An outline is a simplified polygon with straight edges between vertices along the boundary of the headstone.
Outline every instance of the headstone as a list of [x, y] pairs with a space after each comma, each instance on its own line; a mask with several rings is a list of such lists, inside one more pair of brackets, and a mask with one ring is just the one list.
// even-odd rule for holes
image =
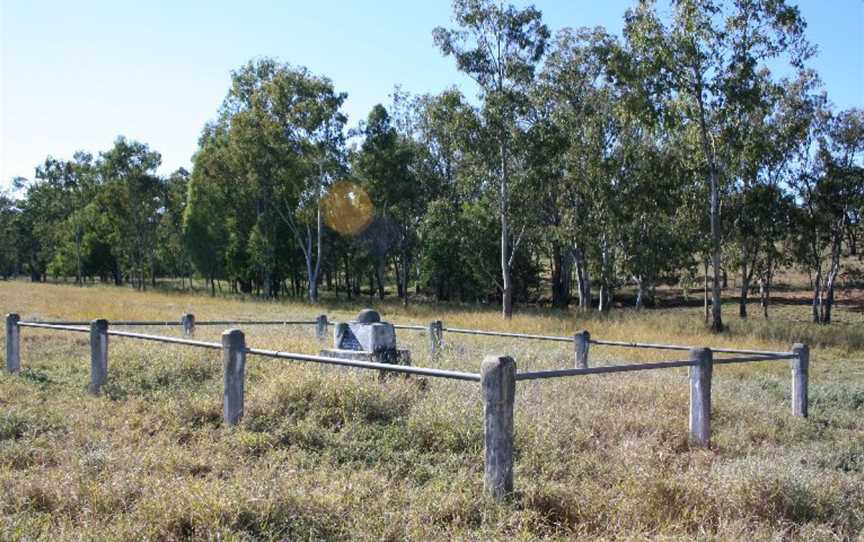
[[381, 322], [380, 314], [376, 311], [372, 309], [363, 309], [359, 314], [356, 320], [357, 323], [366, 324], [378, 323]]
[[322, 350], [322, 355], [387, 363], [410, 365], [410, 351], [397, 349], [395, 329], [393, 325], [382, 321], [379, 313], [371, 309], [363, 309], [355, 320], [347, 323], [337, 323], [334, 327], [334, 349]]

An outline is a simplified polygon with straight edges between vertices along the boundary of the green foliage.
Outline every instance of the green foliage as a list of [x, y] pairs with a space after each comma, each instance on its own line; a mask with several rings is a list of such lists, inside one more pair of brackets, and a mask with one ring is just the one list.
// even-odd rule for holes
[[[739, 314], [745, 317], [748, 297], [757, 284], [766, 318], [776, 273], [793, 266], [812, 276], [814, 321], [828, 323], [847, 253], [856, 254], [864, 199], [864, 123], [860, 109], [834, 113], [816, 75], [804, 65], [812, 53], [799, 10], [785, 2], [674, 1], [667, 12], [660, 2], [640, 2], [627, 12], [620, 38], [601, 28], [563, 29], [553, 37], [539, 10], [485, 0], [457, 0], [453, 2], [454, 27], [433, 30], [434, 45], [479, 85], [477, 104], [450, 88], [436, 95], [413, 96], [396, 86], [389, 106], [378, 105], [351, 131], [342, 109], [346, 98], [327, 77], [267, 57], [251, 60], [231, 73], [230, 86], [214, 120], [203, 127], [191, 170], [159, 175], [160, 154], [143, 143], [119, 138], [102, 153], [78, 152], [68, 162], [47, 157], [32, 181], [17, 179], [13, 193], [0, 197], [0, 276], [28, 273], [33, 281], [75, 276], [77, 283], [98, 279], [143, 288], [158, 277], [180, 277], [182, 288], [203, 276], [213, 293], [303, 296], [314, 303], [324, 280], [329, 296], [356, 295], [367, 286], [383, 300], [393, 282], [406, 305], [410, 295], [465, 301], [501, 299], [505, 317], [512, 316], [512, 302], [547, 302], [564, 310], [576, 296], [580, 311], [608, 311], [635, 290], [636, 308], [655, 304], [657, 288], [678, 283], [686, 292], [708, 273], [716, 329], [720, 329], [721, 280], [731, 276], [740, 295]], [[369, 196], [354, 228], [325, 227], [328, 210], [320, 204], [337, 191], [345, 198]], [[778, 80], [772, 71], [781, 60], [795, 68], [791, 79]]]

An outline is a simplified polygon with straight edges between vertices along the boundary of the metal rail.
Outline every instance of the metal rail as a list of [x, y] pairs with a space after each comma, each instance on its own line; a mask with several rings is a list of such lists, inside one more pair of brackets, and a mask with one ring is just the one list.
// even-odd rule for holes
[[429, 328], [426, 326], [410, 324], [393, 324], [394, 329], [418, 330], [421, 331], [425, 331]]
[[550, 370], [516, 373], [516, 380], [529, 380], [595, 374], [615, 373], [667, 368], [684, 367], [695, 365], [694, 361], [686, 360], [680, 361], [672, 361], [652, 363], [608, 366], [573, 369]]
[[222, 349], [223, 347], [221, 343], [210, 342], [185, 339], [153, 335], [111, 330], [106, 331], [108, 335], [146, 340], [164, 343], [168, 343], [186, 345], [212, 349]]
[[[368, 369], [470, 381], [480, 381], [480, 374], [419, 367], [404, 366], [374, 362], [367, 362], [321, 356], [247, 348], [248, 353], [262, 356]], [[629, 364], [573, 369], [548, 370], [518, 373], [515, 380], [527, 380], [596, 374], [603, 374], [691, 366], [693, 362], [688, 360], [635, 364]], [[711, 352], [752, 354], [748, 356], [714, 359], [713, 364], [725, 364], [796, 359], [796, 354], [788, 352], [772, 352], [717, 348]], [[223, 349], [222, 344], [218, 343], [113, 330], [109, 329], [106, 334], [116, 336], [165, 343], [185, 345], [211, 349]], [[484, 335], [504, 336], [548, 340], [565, 340], [569, 343], [570, 338], [448, 328], [450, 332]], [[45, 329], [79, 332], [90, 332], [89, 327], [40, 322], [19, 322], [18, 326]], [[691, 349], [683, 346], [645, 343], [629, 343], [614, 341], [601, 341], [591, 340], [595, 344], [676, 350]], [[205, 325], [261, 323], [272, 324], [286, 323], [305, 324], [315, 324], [308, 321], [208, 321]], [[399, 328], [424, 330], [424, 326], [400, 325]]]
[[[80, 332], [88, 332], [90, 331], [89, 327], [79, 327], [70, 325], [58, 324], [49, 324], [33, 322], [18, 322], [18, 326], [25, 327], [51, 329]], [[89, 322], [85, 325], [89, 326]]]
[[726, 364], [750, 362], [769, 361], [773, 361], [791, 359], [798, 357], [794, 354], [789, 354], [787, 355], [777, 355], [755, 356], [751, 356], [731, 358], [722, 358], [713, 360], [713, 364]]
[[312, 325], [316, 324], [316, 320], [306, 321], [307, 320], [300, 321], [284, 320], [286, 321], [274, 320], [253, 320], [249, 321], [237, 320], [211, 320], [209, 321], [196, 321], [194, 326], [209, 325], [231, 325], [233, 324], [240, 325]]
[[[275, 320], [212, 320], [208, 321], [196, 321], [195, 326], [220, 325], [230, 325], [234, 324], [251, 325], [312, 325], [317, 323], [313, 320], [309, 321]], [[109, 320], [109, 324], [116, 326], [120, 325], [127, 326], [181, 326], [182, 322], [178, 320], [174, 321], [115, 321]], [[39, 322], [27, 322], [49, 325], [85, 325], [89, 326], [90, 322], [62, 321], [41, 321]]]
[[[688, 351], [695, 346], [691, 346], [633, 342], [589, 339], [589, 343], [594, 344], [608, 346], [615, 346], [639, 348], [665, 350]], [[715, 353], [745, 354], [782, 356], [791, 355], [791, 352], [778, 352], [751, 350], [720, 348], [710, 347], [711, 351]]]
[[500, 332], [476, 330], [456, 328], [443, 328], [443, 331], [453, 333], [475, 335], [496, 336], [520, 338], [539, 340], [543, 340], [559, 342], [573, 342], [573, 337], [550, 336], [529, 334], [506, 332]]
[[428, 368], [389, 364], [385, 363], [356, 361], [340, 358], [292, 353], [252, 348], [245, 348], [246, 353], [256, 355], [301, 361], [307, 361], [325, 364], [371, 369], [410, 374], [414, 374], [458, 380], [473, 381], [480, 381], [480, 375], [475, 373], [469, 373]]

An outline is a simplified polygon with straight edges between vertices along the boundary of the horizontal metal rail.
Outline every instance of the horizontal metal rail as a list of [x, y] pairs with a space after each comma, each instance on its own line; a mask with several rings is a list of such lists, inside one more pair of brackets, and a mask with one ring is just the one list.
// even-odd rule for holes
[[[22, 327], [27, 327], [49, 329], [61, 330], [65, 331], [86, 332], [90, 331], [89, 327], [80, 327], [63, 324], [49, 324], [38, 322], [19, 322], [18, 325]], [[86, 323], [85, 325], [89, 326], [89, 323]]]
[[713, 359], [713, 364], [722, 364], [743, 363], [748, 362], [771, 361], [794, 359], [798, 356], [794, 354], [790, 354], [786, 355], [777, 355], [755, 356]]
[[185, 339], [128, 332], [112, 330], [107, 331], [108, 335], [146, 340], [164, 343], [168, 343], [186, 345], [212, 349], [222, 349], [223, 347], [221, 343], [210, 342]]
[[507, 332], [500, 332], [476, 330], [455, 328], [443, 328], [444, 332], [463, 334], [476, 335], [494, 336], [509, 337], [560, 342], [573, 342], [573, 337], [552, 336], [528, 334]]
[[[208, 321], [196, 321], [195, 326], [222, 325], [230, 325], [234, 324], [251, 325], [312, 325], [317, 323], [313, 320], [308, 321], [272, 320], [212, 320]], [[172, 321], [115, 321], [109, 320], [109, 325], [120, 326], [181, 326], [182, 322], [178, 320]], [[39, 322], [27, 322], [48, 325], [76, 325], [81, 326], [85, 325], [89, 326], [90, 322], [66, 321], [41, 321]]]
[[248, 321], [240, 320], [212, 320], [208, 321], [196, 321], [194, 326], [219, 325], [301, 325], [312, 325], [316, 324], [316, 320], [299, 320], [295, 321], [287, 320], [283, 321], [277, 320], [252, 320]]
[[[590, 339], [588, 343], [600, 345], [665, 350], [688, 351], [695, 346], [674, 345], [651, 343], [645, 343], [621, 341], [601, 340]], [[710, 347], [711, 351], [715, 353], [745, 354], [783, 356], [792, 355], [791, 352], [779, 352], [751, 350], [720, 348]]]
[[396, 329], [416, 330], [423, 331], [429, 330], [427, 326], [408, 324], [395, 324], [392, 326]]
[[551, 370], [516, 373], [516, 380], [529, 380], [584, 375], [626, 372], [667, 368], [684, 367], [695, 365], [694, 361], [686, 360], [673, 361], [639, 364], [632, 364], [571, 369]]
[[450, 379], [470, 381], [480, 381], [480, 375], [475, 373], [469, 373], [427, 368], [372, 362], [367, 362], [329, 357], [292, 353], [252, 348], [245, 348], [247, 353], [255, 355], [301, 361], [307, 361], [326, 364], [353, 367], [367, 369], [373, 369], [399, 373], [414, 374]]

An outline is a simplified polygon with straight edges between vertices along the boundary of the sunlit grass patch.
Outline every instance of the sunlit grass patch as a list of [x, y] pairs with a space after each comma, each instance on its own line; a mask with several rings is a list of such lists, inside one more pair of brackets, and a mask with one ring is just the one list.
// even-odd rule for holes
[[[99, 398], [86, 393], [90, 364], [88, 335], [22, 329], [22, 374], [0, 377], [0, 540], [357, 539], [562, 539], [842, 540], [859, 538], [864, 526], [864, 368], [859, 351], [843, 344], [853, 331], [832, 331], [811, 356], [811, 418], [802, 421], [789, 415], [791, 377], [788, 361], [715, 367], [713, 382], [713, 445], [705, 451], [687, 443], [688, 370], [680, 369], [523, 382], [517, 385], [515, 495], [496, 505], [483, 495], [482, 402], [477, 383], [396, 377], [379, 382], [377, 372], [247, 356], [245, 416], [237, 428], [222, 424], [222, 352], [110, 337], [108, 382]], [[379, 305], [387, 321], [424, 324], [440, 317], [446, 326], [568, 336], [586, 327], [594, 338], [785, 350], [806, 334], [762, 332], [775, 324], [730, 319], [730, 331], [717, 337], [705, 331], [699, 310], [679, 309], [585, 317], [563, 312], [544, 314], [529, 309], [507, 323], [491, 308], [413, 306]], [[361, 306], [342, 303], [316, 307], [290, 303], [268, 303], [100, 288], [13, 283], [0, 284], [0, 310], [34, 317], [90, 320], [95, 317], [178, 320], [177, 327], [134, 328], [140, 332], [180, 336], [179, 315], [193, 311], [200, 320], [231, 318], [311, 318], [326, 311], [331, 322], [352, 318]], [[573, 367], [573, 344], [445, 334], [443, 355], [433, 361], [424, 332], [399, 330], [398, 342], [411, 350], [415, 365], [477, 372], [484, 356], [494, 352], [514, 356], [520, 371]], [[317, 354], [321, 347], [310, 326], [245, 326], [248, 346]], [[682, 359], [688, 353], [591, 346], [591, 365]], [[222, 327], [200, 326], [195, 339], [219, 342]]]

